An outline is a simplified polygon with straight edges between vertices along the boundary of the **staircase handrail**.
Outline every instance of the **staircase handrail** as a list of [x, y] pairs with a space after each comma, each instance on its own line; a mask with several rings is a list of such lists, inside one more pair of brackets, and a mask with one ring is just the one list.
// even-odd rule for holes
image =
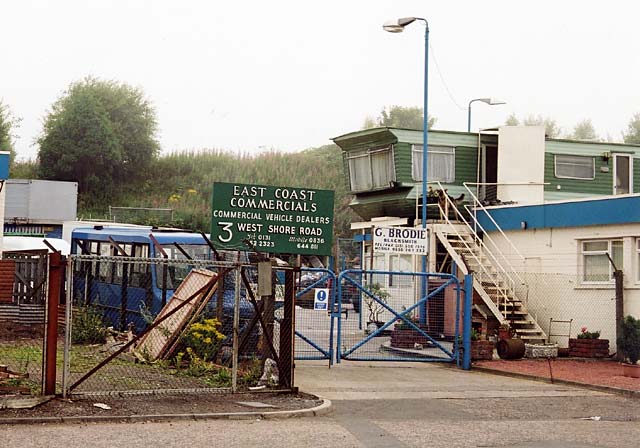
[[[498, 308], [499, 309], [502, 304], [506, 308], [506, 304], [509, 300], [509, 286], [502, 288], [496, 280], [491, 277], [492, 272], [489, 272], [486, 266], [474, 251], [473, 252], [474, 247], [481, 247], [476, 243], [472, 246], [468, 244], [464, 237], [469, 235], [468, 233], [463, 235], [458, 231], [456, 226], [449, 220], [448, 216], [445, 215], [445, 221], [450, 228], [449, 234], [455, 234], [468, 250], [471, 257], [475, 260], [478, 267], [482, 272], [475, 272], [474, 281], [478, 281], [481, 283], [488, 283], [485, 278], [484, 273], [488, 276], [491, 284], [495, 287], [495, 303]], [[469, 268], [470, 268], [466, 255], [460, 255], [462, 261], [465, 266], [460, 266], [463, 268], [463, 272]], [[443, 234], [443, 244], [448, 240], [447, 236]], [[442, 207], [438, 204], [439, 211], [444, 214]], [[441, 233], [442, 231], [438, 229], [437, 233]]]
[[[474, 207], [474, 214], [477, 208], [482, 210], [502, 236], [505, 240], [519, 257], [523, 261], [525, 261], [525, 258], [513, 243], [506, 235], [502, 229], [494, 219], [493, 217], [469, 187], [469, 185], [497, 185], [499, 184], [487, 183], [479, 183], [463, 182], [463, 185], [466, 189], [473, 199]], [[482, 229], [486, 236], [486, 232], [479, 223], [476, 218], [475, 221]]]
[[[493, 253], [484, 242], [477, 234], [474, 229], [463, 215], [449, 196], [445, 194], [444, 196], [449, 204], [451, 208], [470, 231], [479, 247], [483, 249], [483, 253], [493, 261], [492, 265], [503, 275], [507, 278], [510, 284], [511, 291], [515, 297], [515, 287], [516, 281], [511, 274], [515, 274], [520, 284], [525, 285], [523, 280], [513, 268], [511, 272], [507, 271]], [[486, 267], [478, 257], [473, 253], [472, 248], [464, 241], [464, 237], [460, 239], [474, 256], [478, 262], [478, 264], [489, 277], [492, 274], [486, 270]], [[438, 206], [441, 211], [441, 215], [445, 217], [445, 220], [458, 236], [461, 237], [463, 236], [456, 230], [454, 225], [450, 222], [448, 215], [442, 208], [439, 203]], [[497, 290], [503, 297], [506, 301], [510, 300], [507, 292], [506, 294], [495, 279], [493, 283]], [[439, 181], [435, 182], [442, 191], [445, 191]], [[504, 260], [509, 261], [501, 254]]]

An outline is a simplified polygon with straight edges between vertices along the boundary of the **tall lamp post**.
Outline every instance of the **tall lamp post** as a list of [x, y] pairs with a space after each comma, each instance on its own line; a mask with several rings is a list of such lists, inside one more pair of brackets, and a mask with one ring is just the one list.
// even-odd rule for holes
[[[429, 38], [429, 25], [427, 19], [416, 17], [407, 17], [385, 22], [382, 27], [386, 32], [399, 33], [404, 31], [405, 27], [416, 21], [424, 22], [425, 28], [424, 65], [424, 91], [423, 114], [423, 143], [422, 166], [422, 209], [421, 218], [422, 228], [426, 230], [427, 226], [427, 189], [428, 167], [427, 161], [428, 153], [428, 60]], [[427, 279], [423, 276], [421, 294], [422, 298], [427, 296]], [[420, 323], [426, 324], [426, 307], [420, 307]], [[422, 272], [427, 273], [427, 259], [425, 254], [422, 258]]]
[[471, 100], [468, 105], [468, 115], [467, 132], [471, 132], [471, 107], [472, 103], [477, 102], [482, 102], [489, 105], [501, 105], [506, 104], [506, 102], [493, 98], [477, 98]]

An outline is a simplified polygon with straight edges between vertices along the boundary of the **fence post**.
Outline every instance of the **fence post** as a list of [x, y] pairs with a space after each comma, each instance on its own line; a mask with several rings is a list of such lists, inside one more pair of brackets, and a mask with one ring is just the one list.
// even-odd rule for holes
[[66, 399], [69, 386], [70, 360], [71, 339], [72, 325], [73, 292], [73, 278], [74, 260], [71, 255], [67, 258], [66, 273], [66, 286], [67, 284], [65, 299], [65, 322], [63, 367], [62, 390], [62, 397]]
[[[293, 389], [294, 385], [294, 349], [295, 327], [295, 299], [296, 295], [295, 290], [294, 271], [290, 270], [285, 270], [285, 277], [284, 315], [280, 325], [280, 349], [278, 370], [280, 386], [286, 388]], [[299, 268], [296, 268], [297, 272], [299, 272]]]
[[[623, 293], [624, 289], [623, 284], [623, 271], [617, 269], [614, 271], [615, 287], [616, 315], [616, 345], [618, 339], [622, 334], [622, 327], [624, 316], [624, 297]], [[616, 359], [619, 361], [623, 361], [624, 357], [621, 351], [618, 348], [616, 351]]]
[[239, 355], [239, 326], [240, 304], [240, 296], [241, 280], [240, 265], [238, 264], [235, 269], [235, 291], [234, 304], [233, 327], [233, 337], [232, 378], [232, 390], [235, 394], [237, 390], [237, 379]]
[[60, 294], [63, 282], [64, 268], [65, 264], [60, 252], [54, 252], [49, 255], [49, 281], [48, 285], [46, 319], [45, 338], [44, 387], [44, 395], [54, 395], [56, 386], [56, 364], [58, 321], [58, 312], [60, 300]]
[[472, 312], [473, 290], [473, 279], [472, 275], [468, 274], [464, 278], [464, 304], [463, 327], [463, 369], [468, 370], [471, 368], [471, 332]]

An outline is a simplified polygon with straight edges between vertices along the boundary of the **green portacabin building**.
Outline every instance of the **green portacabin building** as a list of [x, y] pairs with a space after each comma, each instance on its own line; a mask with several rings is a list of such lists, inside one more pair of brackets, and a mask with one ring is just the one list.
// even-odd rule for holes
[[[498, 205], [502, 203], [533, 203], [640, 192], [640, 163], [634, 161], [640, 154], [640, 145], [555, 139], [546, 138], [543, 127], [531, 126], [504, 126], [499, 128], [473, 133], [436, 130], [429, 130], [428, 179], [431, 189], [436, 190], [438, 181], [450, 196], [470, 200], [465, 183], [487, 204]], [[422, 131], [384, 127], [351, 132], [332, 139], [343, 151], [345, 178], [348, 189], [355, 196], [349, 206], [364, 219], [386, 216], [415, 218], [421, 190]]]

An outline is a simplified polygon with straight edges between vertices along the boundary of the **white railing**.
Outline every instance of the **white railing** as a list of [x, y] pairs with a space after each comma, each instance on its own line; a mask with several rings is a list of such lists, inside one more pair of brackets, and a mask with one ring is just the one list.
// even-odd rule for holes
[[[475, 229], [458, 208], [448, 195], [441, 195], [445, 200], [446, 207], [438, 203], [441, 215], [452, 231], [464, 245], [475, 262], [479, 271], [475, 272], [476, 276], [483, 283], [488, 283], [495, 288], [498, 301], [497, 305], [502, 305], [505, 310], [507, 302], [513, 300], [515, 293], [515, 288], [517, 284], [526, 285], [521, 277], [515, 271], [504, 255], [498, 251], [504, 261], [502, 263], [478, 235]], [[454, 211], [459, 221], [463, 223], [469, 231], [475, 243], [472, 247], [461, 233], [457, 230], [455, 225], [449, 220], [447, 208]], [[486, 257], [490, 264], [497, 272], [491, 272], [483, 261], [482, 256]], [[444, 191], [443, 186], [438, 182], [436, 182], [441, 190]], [[502, 266], [506, 260], [509, 270]], [[476, 253], [476, 249], [480, 249], [480, 253]], [[491, 243], [497, 248], [495, 242]]]
[[466, 182], [462, 184], [473, 199], [473, 206], [465, 205], [465, 208], [469, 214], [473, 216], [474, 220], [474, 227], [473, 231], [476, 236], [478, 227], [484, 233], [485, 237], [491, 244], [499, 256], [505, 266], [513, 273], [517, 280], [516, 284], [524, 288], [522, 300], [525, 305], [528, 301], [528, 295], [529, 291], [527, 283], [514, 267], [509, 259], [499, 248], [495, 241], [487, 231], [480, 223], [477, 218], [478, 210], [482, 211], [502, 237], [509, 248], [517, 257], [521, 262], [525, 263], [525, 258], [522, 254], [504, 232], [487, 209], [482, 203], [469, 186], [482, 187], [505, 185], [534, 186], [539, 186], [539, 184], [507, 184], [485, 183], [470, 183]]

